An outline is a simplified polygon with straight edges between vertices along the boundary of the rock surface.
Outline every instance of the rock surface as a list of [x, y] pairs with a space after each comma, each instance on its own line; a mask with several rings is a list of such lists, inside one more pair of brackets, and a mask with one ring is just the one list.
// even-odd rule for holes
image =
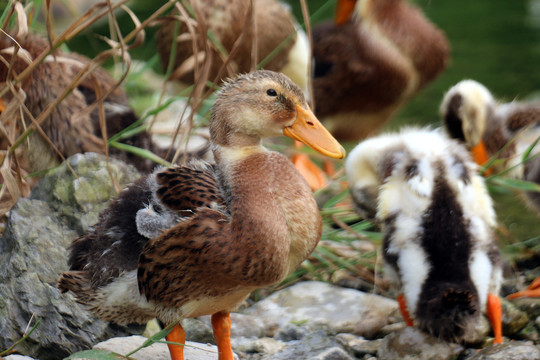
[[422, 332], [418, 329], [414, 327], [408, 327], [404, 329], [391, 334], [385, 337], [378, 350], [377, 358], [383, 360], [395, 360], [399, 359], [404, 360], [424, 359], [437, 360], [448, 360], [455, 359], [464, 348], [459, 345], [437, 340], [437, 339]]
[[[6, 230], [0, 242], [0, 349], [6, 349], [21, 338], [25, 332], [39, 322], [35, 330], [16, 348], [22, 353], [45, 360], [62, 358], [77, 350], [90, 347], [101, 340], [113, 336], [126, 333], [122, 328], [109, 326], [93, 317], [74, 301], [70, 295], [61, 295], [55, 285], [60, 272], [67, 270], [68, 248], [72, 241], [97, 220], [98, 215], [115, 191], [105, 166], [104, 158], [95, 154], [74, 155], [68, 161], [77, 176], [64, 164], [54, 170], [37, 185], [29, 199], [21, 199], [11, 211]], [[136, 179], [139, 175], [133, 168], [117, 161], [110, 161], [110, 170], [117, 182], [122, 186]]]
[[485, 348], [479, 351], [467, 360], [531, 360], [540, 359], [540, 349], [529, 342], [513, 342], [511, 343], [505, 343], [497, 345], [493, 345]]
[[[125, 355], [142, 346], [147, 339], [141, 336], [132, 336], [121, 338], [114, 338], [98, 344], [93, 348], [103, 350], [120, 354]], [[184, 355], [187, 360], [191, 359], [204, 360], [213, 360], [217, 359], [217, 346], [204, 344], [187, 341], [184, 350]], [[155, 343], [150, 346], [140, 349], [129, 357], [138, 360], [152, 359], [155, 360], [170, 360], [170, 356], [168, 350], [167, 345], [162, 343]], [[73, 358], [81, 360], [83, 358]]]
[[266, 325], [267, 336], [273, 336], [276, 331], [291, 323], [299, 323], [314, 326], [318, 324], [324, 324], [328, 326], [336, 333], [352, 333], [368, 337], [375, 335], [382, 327], [400, 318], [397, 302], [391, 299], [350, 289], [342, 288], [322, 282], [310, 281], [312, 282], [302, 282], [271, 295], [248, 309], [246, 313], [263, 320]]

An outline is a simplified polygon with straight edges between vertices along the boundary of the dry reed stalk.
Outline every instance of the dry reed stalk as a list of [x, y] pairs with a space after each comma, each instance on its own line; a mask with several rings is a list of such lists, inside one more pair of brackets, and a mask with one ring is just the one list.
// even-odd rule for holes
[[[98, 105], [98, 110], [103, 139], [97, 138], [92, 134], [88, 134], [90, 142], [102, 147], [104, 153], [108, 155], [107, 142], [107, 131], [105, 127], [104, 100], [120, 85], [127, 75], [131, 60], [127, 51], [144, 43], [144, 27], [131, 10], [124, 6], [125, 0], [113, 4], [108, 0], [105, 2], [96, 4], [75, 20], [67, 30], [56, 38], [52, 32], [53, 26], [53, 20], [50, 16], [50, 2], [45, 3], [47, 27], [47, 36], [49, 47], [34, 59], [27, 59], [28, 66], [18, 74], [11, 75], [14, 61], [28, 54], [19, 44], [11, 49], [4, 49], [3, 52], [11, 51], [11, 63], [7, 63], [1, 55], [0, 59], [8, 68], [8, 77], [7, 82], [0, 91], [0, 98], [5, 98], [6, 93], [11, 92], [11, 98], [6, 107], [0, 115], [0, 143], [2, 147], [0, 161], [1, 166], [0, 171], [2, 186], [0, 190], [0, 216], [6, 213], [15, 203], [19, 197], [29, 195], [30, 185], [26, 178], [29, 174], [20, 163], [21, 152], [16, 150], [24, 142], [32, 131], [37, 131], [60, 158], [64, 160], [63, 155], [46, 135], [42, 128], [43, 124], [57, 105], [62, 101], [83, 81], [88, 77], [95, 84], [96, 100], [86, 108], [84, 112], [91, 113]], [[50, 104], [35, 118], [25, 105], [25, 94], [18, 86], [24, 79], [32, 75], [32, 71], [44, 61], [59, 61], [72, 62], [81, 69], [74, 79], [63, 90], [53, 103]], [[63, 58], [52, 55], [55, 59], [48, 60], [47, 56], [54, 54], [54, 50], [65, 40], [71, 38], [88, 27], [106, 14], [110, 15], [113, 26], [120, 38], [118, 42], [106, 39], [111, 48], [99, 54], [85, 66], [72, 59]], [[126, 65], [125, 70], [120, 79], [106, 91], [102, 91], [92, 72], [112, 56], [119, 56]], [[120, 8], [128, 13], [136, 27], [128, 36], [131, 44], [127, 45], [125, 39], [121, 36], [119, 27], [113, 12], [116, 8]], [[17, 27], [16, 37], [28, 34], [27, 17], [21, 4], [17, 2], [13, 3], [5, 22], [7, 24], [11, 16], [16, 15]], [[146, 25], [159, 14], [155, 15], [145, 23]], [[4, 36], [10, 36], [2, 30]], [[119, 184], [113, 178], [114, 184]]]

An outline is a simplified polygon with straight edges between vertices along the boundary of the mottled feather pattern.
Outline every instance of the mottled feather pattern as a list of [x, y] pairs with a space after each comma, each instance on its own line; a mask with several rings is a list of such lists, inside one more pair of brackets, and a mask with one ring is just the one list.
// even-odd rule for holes
[[192, 211], [197, 208], [204, 207], [214, 208], [223, 207], [224, 203], [223, 197], [219, 189], [216, 177], [214, 173], [215, 168], [209, 167], [206, 169], [199, 169], [187, 167], [174, 167], [160, 171], [155, 174], [157, 183], [159, 187], [156, 191], [156, 196], [158, 200], [172, 210], [181, 211]]
[[[354, 201], [368, 199], [370, 203], [356, 205], [362, 208], [373, 208], [373, 189], [377, 187], [376, 200], [377, 211], [376, 218], [382, 223], [383, 239], [383, 257], [386, 277], [398, 287], [405, 297], [408, 309], [417, 326], [434, 336], [453, 341], [462, 341], [474, 328], [480, 313], [485, 307], [488, 293], [498, 294], [501, 279], [500, 256], [492, 229], [495, 225], [495, 216], [491, 199], [473, 161], [463, 145], [448, 138], [439, 130], [408, 128], [396, 134], [386, 134], [363, 142], [352, 151], [346, 165], [351, 188], [355, 193]], [[366, 193], [370, 196], [358, 196]]]
[[135, 217], [138, 210], [145, 207], [151, 201], [152, 195], [145, 178], [141, 178], [120, 193], [116, 199], [112, 200], [109, 206], [100, 216], [99, 221], [82, 236], [74, 241], [70, 248], [71, 254], [69, 261], [71, 271], [85, 271], [92, 275], [91, 280], [92, 286], [97, 287], [104, 286], [122, 273], [136, 269], [140, 252], [148, 239], [138, 233], [136, 226]]

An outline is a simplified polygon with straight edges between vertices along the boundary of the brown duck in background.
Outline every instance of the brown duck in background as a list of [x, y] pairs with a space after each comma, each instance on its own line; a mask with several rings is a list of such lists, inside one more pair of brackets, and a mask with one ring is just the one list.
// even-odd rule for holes
[[[96, 83], [100, 87], [99, 92], [103, 94], [109, 91], [117, 82], [102, 68], [98, 67], [59, 103], [41, 125], [45, 134], [64, 157], [89, 151], [103, 153], [105, 149], [97, 107], [90, 113], [84, 110], [97, 99]], [[91, 60], [79, 54], [67, 54], [55, 49], [54, 56], [50, 55], [41, 63], [35, 67], [31, 74], [22, 80], [20, 87], [25, 94], [24, 104], [35, 119], [59, 97], [77, 75]], [[2, 32], [0, 39], [1, 56], [4, 60], [0, 62], [0, 82], [5, 84], [26, 69], [37, 56], [49, 49], [47, 40], [37, 35], [29, 34], [13, 37], [21, 47], [16, 58], [12, 60], [13, 48], [16, 46], [12, 38]], [[104, 109], [108, 136], [114, 135], [139, 119], [129, 105], [127, 96], [121, 88], [117, 86], [104, 101]], [[42, 170], [58, 165], [60, 158], [51, 145], [35, 130], [29, 138], [25, 150], [24, 158], [28, 163], [30, 172]], [[147, 132], [142, 132], [122, 141], [126, 144], [153, 151], [159, 156], [164, 157], [167, 151], [154, 146]], [[134, 165], [141, 171], [148, 172], [155, 166], [153, 162], [133, 154], [111, 148], [109, 153]], [[16, 100], [9, 90], [3, 99], [5, 103]], [[22, 123], [14, 124], [12, 121], [11, 126], [17, 126], [19, 130], [23, 129]], [[26, 117], [24, 128], [31, 125], [30, 119]], [[8, 75], [9, 64], [13, 61], [13, 66]]]
[[[121, 323], [144, 322], [156, 317], [168, 325], [185, 318], [211, 314], [220, 360], [233, 360], [230, 342], [230, 311], [234, 310], [253, 290], [281, 282], [313, 251], [321, 236], [322, 223], [318, 208], [308, 185], [286, 157], [262, 147], [261, 138], [285, 135], [300, 141], [327, 156], [344, 158], [344, 150], [321, 125], [309, 109], [301, 90], [282, 74], [269, 71], [257, 71], [237, 78], [225, 84], [215, 100], [210, 126], [212, 147], [216, 164], [212, 166], [199, 163], [190, 166], [156, 170], [153, 174], [141, 179], [122, 192], [100, 216], [100, 221], [88, 233], [73, 242], [69, 263], [72, 269], [61, 276], [59, 286], [62, 291], [72, 291], [76, 298], [103, 319]], [[179, 324], [166, 339], [184, 344], [186, 336]], [[183, 346], [170, 345], [172, 359], [183, 359]]]
[[313, 54], [315, 62], [314, 81], [315, 112], [331, 133], [340, 140], [358, 140], [380, 129], [396, 112], [400, 107], [440, 74], [446, 67], [449, 57], [449, 45], [442, 31], [427, 19], [418, 8], [404, 0], [339, 0], [336, 15], [336, 21], [332, 23], [325, 23], [315, 27], [313, 31]]
[[[189, 0], [187, 3], [195, 10], [195, 37], [190, 33], [185, 21], [166, 21], [159, 29], [157, 35], [157, 45], [163, 68], [167, 70], [175, 31], [175, 26], [179, 25], [172, 79], [179, 80], [187, 85], [193, 84], [195, 67], [202, 67], [206, 57], [211, 58], [211, 62], [208, 80], [214, 82], [226, 58], [209, 39], [206, 32], [201, 36], [200, 29], [205, 28], [216, 37], [229, 55], [240, 37], [244, 37], [221, 76], [217, 80], [216, 85], [228, 77], [255, 69], [257, 64], [264, 60], [275, 50], [279, 48], [264, 65], [264, 69], [282, 72], [305, 91], [307, 87], [309, 46], [305, 34], [301, 31], [297, 31], [293, 16], [287, 8], [277, 0], [253, 0], [254, 16], [256, 25], [254, 33], [250, 13], [250, 1], [240, 0]], [[252, 63], [252, 49], [254, 45], [254, 34], [256, 35], [256, 64]], [[194, 43], [196, 43], [199, 53], [194, 55]], [[208, 45], [209, 53], [204, 52]]]

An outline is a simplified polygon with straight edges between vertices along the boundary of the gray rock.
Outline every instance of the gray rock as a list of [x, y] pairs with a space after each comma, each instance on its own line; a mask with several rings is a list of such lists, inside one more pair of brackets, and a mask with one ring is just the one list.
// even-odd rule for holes
[[329, 326], [334, 333], [353, 333], [368, 337], [374, 335], [385, 325], [397, 318], [399, 313], [396, 301], [376, 295], [364, 293], [353, 289], [345, 289], [322, 282], [312, 281], [305, 281], [275, 293], [247, 309], [246, 313], [262, 319], [267, 330], [266, 336], [272, 337], [277, 330], [290, 324], [305, 325], [314, 325], [319, 324]]
[[[241, 313], [231, 313], [231, 336], [234, 337], [260, 338], [265, 336], [266, 330], [266, 324], [260, 319], [255, 316], [250, 315]], [[211, 316], [205, 316], [198, 318], [204, 322], [212, 335], [211, 320]], [[207, 342], [214, 343], [213, 341], [209, 341]]]
[[422, 332], [415, 327], [408, 327], [404, 329], [393, 333], [384, 338], [377, 352], [377, 359], [382, 360], [448, 360], [455, 359], [463, 349], [461, 345], [441, 341], [429, 335]]
[[536, 360], [540, 359], [540, 350], [530, 342], [513, 341], [515, 342], [506, 342], [502, 344], [494, 345], [489, 346], [477, 352], [476, 354], [469, 358], [469, 360]]
[[234, 350], [240, 352], [253, 354], [254, 353], [269, 354], [273, 354], [280, 351], [288, 345], [280, 341], [270, 338], [265, 337], [261, 338], [248, 338], [242, 337], [240, 338], [232, 338], [231, 343]]
[[33, 358], [26, 356], [15, 354], [13, 355], [11, 355], [7, 356], [1, 358], [4, 360], [34, 360]]
[[540, 302], [537, 298], [524, 297], [511, 300], [511, 303], [521, 310], [527, 314], [530, 319], [535, 319], [540, 316]]
[[281, 327], [275, 332], [274, 337], [276, 339], [287, 342], [295, 340], [299, 340], [305, 337], [310, 331], [305, 327], [293, 324], [286, 324]]
[[371, 340], [367, 340], [362, 337], [356, 336], [352, 334], [338, 334], [334, 339], [342, 346], [357, 357], [362, 357], [366, 355], [376, 355], [378, 350], [382, 343], [384, 339]]
[[[0, 349], [5, 349], [23, 337], [26, 327], [32, 328], [39, 320], [39, 324], [26, 340], [16, 347], [19, 352], [43, 360], [61, 358], [83, 348], [88, 348], [103, 339], [125, 332], [125, 328], [109, 327], [106, 323], [97, 320], [91, 315], [69, 295], [61, 295], [56, 287], [58, 275], [67, 269], [68, 248], [72, 241], [94, 221], [114, 192], [110, 177], [103, 175], [105, 164], [104, 158], [95, 154], [75, 155], [68, 160], [76, 174], [77, 179], [65, 164], [55, 169], [37, 185], [30, 199], [21, 199], [11, 211], [4, 234], [0, 241], [0, 335]], [[111, 172], [121, 186], [136, 179], [138, 175], [133, 168], [116, 161], [110, 161]]]
[[210, 322], [203, 321], [202, 319], [192, 318], [194, 319], [184, 319], [182, 322], [182, 326], [186, 333], [186, 340], [195, 342], [213, 344], [215, 345], [215, 341], [212, 328]]
[[[32, 191], [30, 198], [46, 202], [70, 229], [74, 230], [81, 234], [86, 231], [88, 227], [96, 223], [99, 215], [107, 206], [109, 200], [117, 195], [118, 191], [141, 176], [135, 168], [111, 157], [108, 170], [105, 156], [94, 153], [86, 153], [84, 154], [77, 154], [67, 159], [67, 164], [73, 168], [76, 177], [65, 163], [53, 170], [42, 179]], [[119, 187], [118, 189], [111, 183], [111, 174]]]
[[268, 355], [262, 357], [263, 360], [289, 360], [293, 359], [298, 360], [352, 360], [354, 359], [323, 331], [318, 331], [308, 335], [301, 340], [292, 342], [281, 351]]
[[[147, 339], [141, 336], [129, 336], [131, 337], [113, 338], [95, 345], [93, 349], [97, 349], [124, 355], [130, 353], [142, 346]], [[184, 356], [187, 359], [208, 360], [214, 360], [218, 358], [217, 346], [187, 341], [184, 350]], [[167, 345], [163, 343], [155, 343], [137, 351], [129, 356], [134, 359], [139, 360], [170, 360], [170, 355]], [[80, 360], [85, 358], [74, 358]], [[235, 359], [239, 358], [235, 354]]]
[[378, 333], [376, 337], [379, 338], [383, 338], [388, 335], [397, 331], [399, 331], [404, 329], [408, 326], [403, 322], [396, 322], [398, 323], [394, 323], [383, 326]]
[[[502, 322], [503, 324], [503, 334], [507, 336], [515, 334], [521, 330], [526, 326], [529, 321], [529, 317], [525, 309], [532, 310], [533, 312], [535, 308], [540, 310], [540, 307], [536, 305], [531, 304], [527, 302], [518, 302], [519, 298], [515, 303], [502, 298], [503, 314]], [[534, 302], [538, 303], [537, 298]], [[524, 309], [518, 304], [523, 305]], [[531, 300], [527, 298], [526, 300]]]
[[515, 337], [520, 339], [532, 341], [536, 343], [540, 343], [540, 333], [538, 325], [533, 322], [529, 322], [519, 333], [515, 334]]

